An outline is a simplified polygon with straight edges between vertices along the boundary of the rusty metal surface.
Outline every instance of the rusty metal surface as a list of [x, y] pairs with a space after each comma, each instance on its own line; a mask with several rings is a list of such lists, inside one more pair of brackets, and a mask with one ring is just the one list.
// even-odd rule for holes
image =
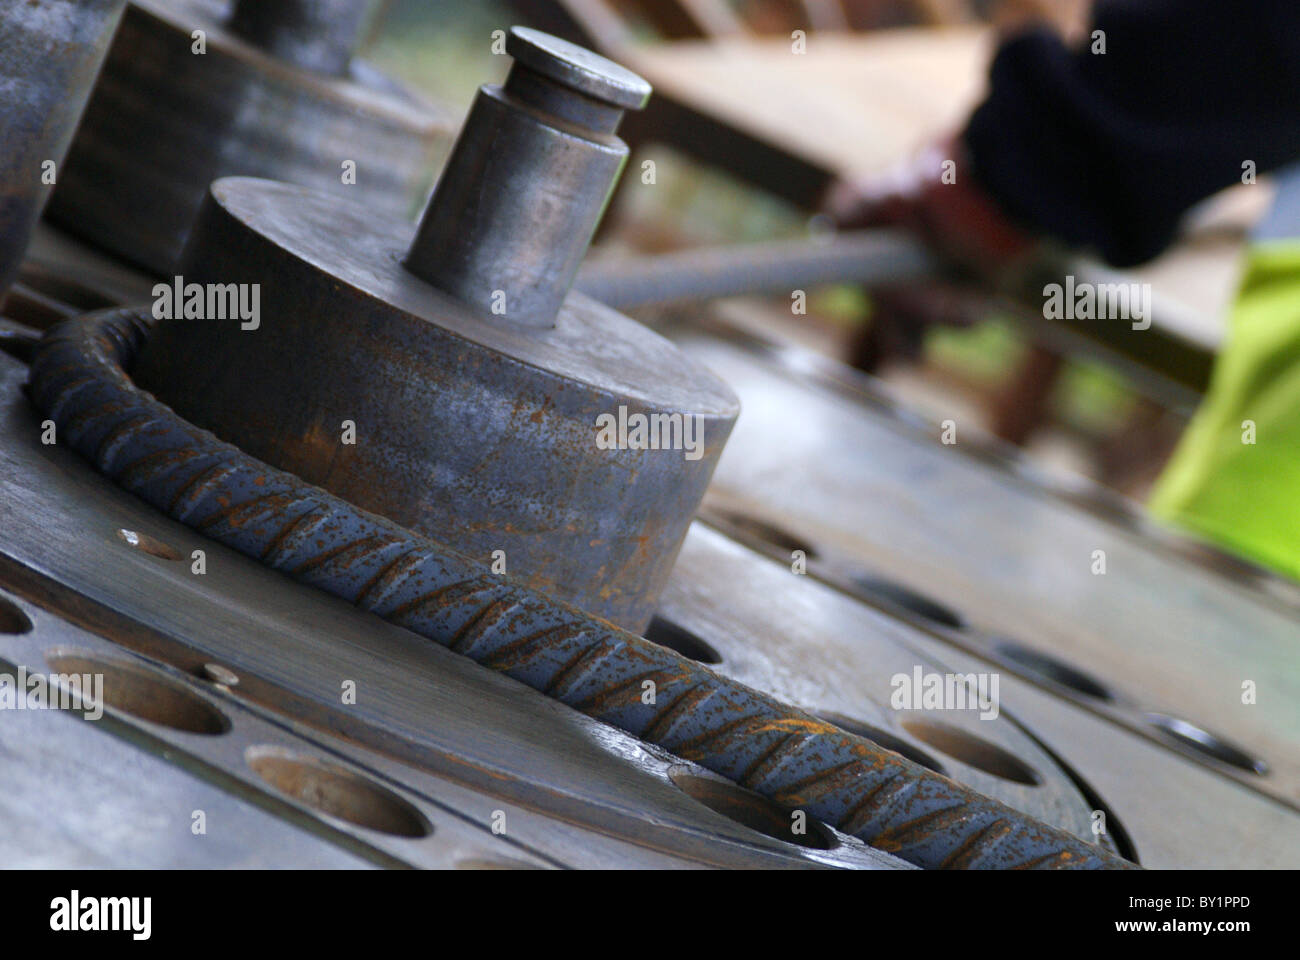
[[[583, 717], [534, 708], [541, 695], [361, 614], [320, 593], [265, 574], [258, 565], [173, 523], [89, 471], [69, 450], [35, 445], [27, 405], [16, 399], [0, 421], [0, 523], [6, 534], [0, 562], [0, 584], [17, 584], [43, 606], [92, 624], [97, 637], [64, 631], [63, 621], [24, 601], [17, 601], [37, 628], [36, 649], [66, 642], [121, 654], [139, 646], [191, 676], [214, 658], [242, 676], [229, 697], [214, 688], [206, 692], [248, 708], [326, 752], [352, 761], [387, 783], [466, 812], [503, 808], [519, 841], [554, 859], [578, 866], [680, 866], [703, 860], [671, 857], [612, 837], [622, 825], [603, 809], [641, 810], [671, 832], [691, 815], [652, 752]], [[721, 655], [723, 672], [747, 660], [746, 677], [799, 703], [832, 704], [850, 717], [877, 711], [880, 679], [871, 666], [878, 636], [929, 647], [947, 666], [962, 671], [996, 669], [805, 578], [787, 590], [770, 587], [790, 570], [729, 542], [697, 523], [663, 603], [666, 614], [707, 639]], [[1004, 702], [1090, 782], [1133, 836], [1145, 866], [1250, 868], [1292, 866], [1300, 860], [1294, 813], [1089, 713], [1003, 673]], [[705, 810], [687, 844], [714, 864], [774, 866], [770, 855], [736, 856], [736, 833], [714, 833]], [[131, 550], [114, 532], [119, 525], [140, 530], [188, 557], [194, 547], [207, 550], [207, 577], [194, 577], [188, 566]], [[838, 637], [829, 691], [807, 666], [790, 669], [797, 652], [812, 653], [829, 637]], [[588, 800], [557, 819], [533, 809], [559, 803], [552, 789]], [[124, 791], [108, 807], [120, 828], [141, 810]], [[360, 695], [354, 708], [338, 706], [341, 677], [356, 679]], [[309, 716], [304, 699], [333, 707], [326, 723]], [[263, 677], [293, 686], [294, 693], [261, 690]], [[134, 846], [131, 855], [151, 863], [158, 846]], [[958, 777], [962, 768], [923, 744]], [[164, 648], [146, 638], [164, 632], [172, 642]], [[176, 791], [178, 784], [150, 779], [149, 784]], [[775, 660], [774, 679], [763, 676], [767, 661]], [[66, 837], [78, 840], [75, 821]], [[445, 768], [449, 778], [425, 772]]]
[[[1059, 687], [1040, 677], [1041, 688], [1021, 680], [992, 661], [970, 657], [944, 639], [880, 621], [886, 619], [839, 593], [809, 585], [793, 592], [779, 582], [789, 577], [788, 567], [775, 566], [728, 544], [698, 524], [688, 541], [663, 600], [662, 612], [702, 636], [722, 657], [716, 668], [796, 704], [818, 703], [835, 714], [888, 732], [894, 747], [929, 750], [928, 756], [962, 782], [997, 796], [998, 787], [1020, 788], [976, 769], [973, 773], [899, 727], [896, 715], [879, 701], [883, 661], [877, 637], [899, 634], [905, 643], [962, 672], [1000, 669], [1005, 700], [1036, 738], [1046, 742], [1101, 795], [1107, 817], [1126, 826], [1146, 866], [1240, 868], [1289, 866], [1300, 861], [1300, 853], [1288, 839], [1296, 836], [1294, 813], [1093, 712], [1075, 706], [1055, 695]], [[1139, 519], [1123, 501], [1095, 500], [1096, 490], [1083, 483], [1059, 492], [1092, 508], [1097, 516], [1132, 527]], [[998, 470], [1024, 473], [1029, 464], [1014, 460], [1014, 451], [992, 442], [975, 453]], [[886, 417], [924, 431], [929, 423], [896, 406], [876, 387], [873, 417]], [[603, 860], [607, 866], [640, 861], [645, 854]], [[1045, 785], [1029, 791], [1040, 797], [1056, 782], [1050, 774]], [[398, 766], [397, 775], [409, 783], [412, 768]], [[569, 842], [586, 842], [576, 834]]]
[[[348, 728], [375, 720], [362, 700], [339, 730], [301, 724], [291, 697], [263, 704], [238, 690], [195, 677], [199, 670], [133, 655], [116, 635], [111, 642], [0, 590], [0, 613], [20, 612], [31, 626], [16, 636], [0, 630], [0, 671], [20, 662], [32, 670], [69, 669], [67, 657], [74, 654], [95, 669], [139, 674], [170, 692], [131, 703], [123, 683], [105, 686], [105, 716], [99, 720], [34, 712], [7, 712], [0, 739], [5, 746], [32, 727], [23, 717], [41, 716], [60, 726], [36, 725], [37, 737], [24, 740], [18, 755], [42, 760], [12, 779], [1, 808], [35, 829], [29, 838], [8, 831], [0, 840], [0, 864], [44, 866], [221, 866], [226, 856], [243, 856], [242, 866], [372, 865], [426, 868], [554, 867], [691, 869], [705, 867], [906, 869], [908, 865], [841, 837], [826, 852], [778, 842], [719, 817], [674, 787], [670, 774], [684, 763], [556, 722], [554, 711], [530, 707], [526, 698], [545, 699], [501, 677], [484, 686], [443, 680], [403, 705], [423, 717], [437, 698], [451, 697], [452, 707], [436, 716], [442, 741], [454, 750], [447, 777], [431, 773], [421, 761], [386, 755], [382, 724], [371, 732], [374, 748], [357, 744]], [[465, 697], [486, 692], [513, 721], [546, 729], [573, 752], [538, 763], [527, 762], [538, 745], [521, 741], [517, 753], [475, 746], [474, 735], [512, 738], [508, 725], [474, 724], [483, 708]], [[236, 575], [232, 579], [252, 586], [239, 613], [271, 622], [289, 609], [312, 610], [315, 604], [294, 602], [303, 589], [280, 579]], [[313, 677], [351, 676], [363, 692], [387, 688], [393, 676], [383, 662], [335, 664], [321, 670], [316, 659], [298, 665], [299, 687], [310, 687]], [[641, 840], [604, 809], [611, 795], [624, 802], [637, 794], [667, 817], [659, 826], [666, 839]], [[322, 791], [295, 789], [315, 785], [272, 776], [258, 763], [266, 756], [344, 775], [345, 783], [325, 783]], [[87, 820], [83, 795], [55, 792], [75, 781], [105, 790], [102, 812], [117, 829], [94, 834], [98, 820]], [[152, 778], [143, 796], [106, 771], [84, 770], [91, 756], [119, 759], [124, 778], [146, 771]], [[367, 640], [371, 629], [335, 618], [330, 642], [316, 643], [317, 657], [335, 641], [340, 649]], [[215, 712], [223, 724], [202, 730], [173, 702], [178, 691]], [[193, 848], [192, 815], [197, 808], [206, 812], [213, 849], [205, 854]], [[467, 787], [464, 769], [505, 756], [511, 763]], [[214, 621], [204, 639], [222, 634], [229, 653], [247, 641], [234, 629]], [[172, 599], [181, 593], [154, 558], [153, 590]], [[565, 805], [550, 796], [545, 777], [559, 772], [572, 793]], [[32, 840], [59, 828], [61, 835], [48, 847], [34, 850]], [[255, 831], [249, 838], [233, 838], [226, 832], [243, 824]], [[259, 685], [236, 656], [242, 682]], [[271, 814], [263, 819], [247, 815], [251, 805]], [[188, 797], [201, 793], [209, 805], [197, 807]], [[710, 777], [709, 771], [685, 764], [695, 776]], [[305, 842], [298, 830], [316, 836], [316, 844]], [[207, 543], [215, 560], [224, 548]]]
[[[780, 843], [744, 849], [745, 833], [728, 820], [713, 837], [718, 821], [710, 809], [688, 803], [670, 811], [723, 848], [711, 856], [677, 856], [605, 834], [598, 811], [588, 811], [589, 823], [566, 822], [398, 761], [326, 731], [306, 728], [281, 711], [239, 699], [238, 682], [226, 684], [137, 655], [0, 590], [0, 672], [70, 670], [70, 656], [106, 673], [104, 718], [84, 720], [78, 711], [15, 711], [0, 726], [0, 755], [19, 763], [0, 802], [9, 829], [0, 837], [0, 865], [7, 867], [402, 867], [445, 869], [611, 868], [694, 869], [707, 866], [904, 868], [903, 864], [848, 843], [829, 855], [800, 856], [795, 846], [783, 857]], [[573, 769], [574, 780], [617, 778], [627, 761], [612, 753]], [[637, 765], [656, 786], [683, 764], [647, 756]], [[291, 601], [298, 586], [274, 582], [267, 595]], [[363, 689], [382, 682], [382, 670], [355, 677]], [[195, 812], [203, 812], [205, 833], [194, 833]], [[87, 817], [86, 790], [101, 799]], [[166, 576], [156, 579], [156, 590], [170, 592]], [[239, 677], [218, 664], [217, 675]], [[13, 632], [14, 617], [21, 617], [23, 629]], [[694, 776], [709, 777], [708, 772], [691, 766]]]
[[[65, 441], [127, 487], [198, 529], [308, 583], [333, 592], [589, 714], [763, 794], [787, 810], [799, 810], [921, 867], [1114, 868], [1128, 863], [1090, 842], [1021, 814], [877, 745], [702, 668], [674, 652], [513, 584], [443, 546], [424, 541], [251, 459], [177, 419], [169, 410], [132, 387], [120, 368], [138, 350], [147, 328], [130, 313], [107, 314], [61, 325], [48, 334], [32, 367], [31, 393], [36, 403], [61, 423]], [[643, 697], [647, 679], [656, 695]]]
[[[142, 383], [186, 417], [259, 457], [414, 530], [457, 544], [465, 552], [504, 562], [527, 581], [636, 632], [644, 628], [736, 414], [734, 400], [722, 383], [682, 359], [666, 341], [567, 292], [628, 152], [615, 133], [624, 110], [642, 105], [651, 92], [644, 81], [610, 61], [537, 31], [515, 28], [505, 42], [515, 62], [503, 86], [483, 87], [415, 233], [365, 206], [271, 183], [229, 179], [215, 182], [181, 271], [189, 282], [229, 287], [232, 282], [261, 290], [263, 326], [179, 310], [164, 318], [137, 370]], [[643, 444], [598, 442], [602, 417], [621, 425], [643, 420]], [[460, 442], [467, 423], [478, 436], [475, 444]]]
[[[791, 541], [809, 551], [811, 573], [1004, 667], [1252, 788], [1294, 806], [1300, 803], [1300, 615], [1289, 587], [1209, 551], [1196, 563], [1185, 541], [1155, 536], [1137, 509], [1082, 488], [1046, 489], [1032, 467], [1004, 457], [958, 425], [956, 449], [941, 444], [941, 425], [893, 411], [879, 399], [829, 389], [800, 375], [796, 353], [766, 354], [710, 336], [682, 331], [676, 339], [690, 355], [725, 377], [739, 391], [746, 410], [719, 468], [704, 509], [711, 523], [775, 555], [788, 556]], [[1105, 552], [1106, 574], [1092, 573], [1097, 549]], [[1243, 684], [1253, 684], [1255, 703], [1243, 703]]]
[[1009, 715], [1013, 702], [1002, 697], [998, 716], [981, 715], [978, 710], [896, 709], [891, 702], [893, 676], [911, 676], [918, 667], [925, 673], [952, 674], [941, 650], [920, 651], [914, 641], [921, 635], [890, 617], [854, 601], [697, 523], [687, 542], [660, 606], [660, 622], [648, 635], [708, 664], [712, 669], [814, 715], [865, 733], [878, 743], [976, 791], [1080, 835], [1089, 836], [1091, 806], [1059, 767]]
[[[128, 6], [50, 202], [48, 216], [59, 226], [125, 259], [161, 274], [171, 274], [211, 181], [225, 175], [253, 175], [307, 184], [356, 199], [382, 215], [413, 218], [432, 184], [434, 169], [450, 146], [456, 122], [449, 113], [418, 98], [358, 60], [339, 77], [313, 72], [283, 62], [227, 30], [215, 6], [198, 0], [134, 0]], [[206, 53], [194, 54], [192, 31], [206, 31]], [[355, 183], [345, 183], [343, 163], [355, 162]]]
[[46, 178], [63, 174], [62, 162], [123, 7], [123, 0], [28, 0], [7, 3], [0, 12], [0, 87], [3, 91], [3, 111], [0, 123], [0, 304], [19, 266], [33, 228], [47, 200], [54, 181]]
[[[551, 330], [528, 329], [471, 311], [401, 267], [414, 232], [410, 225], [377, 219], [367, 209], [287, 185], [238, 179], [218, 181], [191, 250], [185, 278], [198, 283], [261, 283], [261, 321], [257, 330], [242, 331], [238, 321], [177, 320], [161, 322], [135, 370], [142, 384], [186, 417], [258, 457], [414, 530], [454, 543], [463, 552], [488, 563], [499, 549], [511, 574], [633, 630], [643, 629], [736, 416], [734, 397], [723, 383], [684, 357], [669, 342], [621, 315], [575, 294]], [[687, 449], [600, 449], [595, 442], [598, 416], [619, 417], [621, 407], [630, 413], [675, 415], [683, 427], [697, 427], [698, 459]], [[340, 444], [344, 420], [356, 424], [356, 445]]]

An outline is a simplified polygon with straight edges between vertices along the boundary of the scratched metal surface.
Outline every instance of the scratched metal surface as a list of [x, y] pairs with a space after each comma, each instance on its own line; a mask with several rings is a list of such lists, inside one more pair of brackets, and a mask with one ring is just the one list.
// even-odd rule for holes
[[[84, 722], [56, 713], [7, 711], [0, 725], [0, 767], [5, 771], [6, 789], [0, 793], [0, 869], [272, 868], [281, 867], [360, 869], [371, 864], [364, 858], [321, 841], [236, 796], [176, 768], [155, 753], [138, 748]], [[193, 811], [202, 811], [214, 825], [208, 836], [191, 833]]]
[[[33, 831], [7, 830], [0, 839], [0, 864], [46, 866], [317, 867], [512, 868], [597, 867], [627, 865], [691, 867], [693, 863], [606, 839], [390, 760], [339, 738], [295, 727], [284, 718], [241, 702], [230, 687], [141, 658], [46, 611], [0, 592], [0, 660], [0, 671], [13, 675], [19, 663], [31, 674], [124, 666], [155, 687], [143, 689], [108, 676], [103, 718], [83, 720], [78, 712], [6, 711], [0, 727], [0, 747], [12, 761], [4, 804], [7, 826], [31, 822]], [[288, 797], [254, 771], [255, 758], [269, 754], [346, 773], [343, 780], [274, 781], [301, 789]], [[206, 833], [191, 830], [194, 810], [204, 811]], [[24, 633], [11, 633], [13, 610], [30, 626]], [[56, 657], [73, 655], [90, 663], [72, 668]], [[504, 833], [491, 830], [497, 810], [504, 814]], [[148, 717], [121, 709], [146, 702]]]
[[[485, 863], [539, 868], [559, 865], [462, 814], [436, 793], [421, 795], [366, 773], [361, 767], [239, 706], [220, 688], [174, 670], [158, 669], [49, 613], [0, 594], [0, 601], [22, 611], [32, 628], [18, 635], [0, 631], [0, 671], [14, 677], [20, 665], [28, 675], [106, 670], [104, 716], [100, 717], [73, 710], [6, 710], [0, 728], [0, 748], [6, 759], [5, 830], [0, 842], [0, 865], [7, 867], [407, 867], [442, 868]], [[286, 770], [311, 773], [319, 762], [337, 778], [275, 781], [301, 790], [299, 794], [283, 794], [256, 772], [250, 760], [267, 753], [287, 759]], [[138, 710], [147, 697], [148, 720], [119, 708], [123, 703]]]
[[[125, 373], [150, 331], [134, 311], [106, 311], [61, 324], [48, 332], [33, 357], [28, 394], [53, 419], [63, 443], [164, 514], [304, 584], [312, 585], [521, 682], [575, 709], [702, 765], [790, 810], [799, 810], [919, 866], [939, 868], [1124, 869], [1130, 865], [1092, 838], [1023, 814], [876, 743], [714, 672], [669, 647], [651, 642], [488, 570], [484, 564], [443, 543], [423, 538], [276, 470], [189, 424], [133, 385]], [[692, 778], [683, 790], [704, 790], [716, 804], [718, 786]], [[789, 813], [775, 816], [782, 840], [791, 838]], [[122, 534], [129, 543], [141, 547], [140, 536]]]
[[[698, 523], [692, 530], [661, 604], [660, 615], [669, 622], [685, 627], [716, 650], [722, 659], [715, 669], [791, 704], [852, 729], [845, 721], [870, 729], [882, 743], [986, 795], [1082, 835], [1088, 835], [1091, 806], [1058, 767], [1008, 715], [981, 718], [979, 711], [896, 711], [890, 704], [894, 674], [951, 673], [941, 658], [922, 653], [909, 641], [917, 632], [847, 598], [780, 563], [773, 563]], [[944, 753], [908, 730], [919, 721], [950, 733], [964, 748]], [[995, 759], [975, 763], [986, 749]]]
[[[520, 612], [512, 618], [490, 617], [491, 630], [452, 628], [450, 635], [433, 624], [401, 616], [397, 622], [619, 727], [676, 750], [791, 807], [805, 808], [872, 843], [882, 843], [921, 865], [1123, 865], [1095, 849], [1095, 840], [1048, 807], [1043, 817], [1058, 830], [1016, 817], [997, 801], [963, 788], [893, 753], [886, 752], [743, 687], [735, 686], [667, 651], [598, 622], [541, 630], [576, 614], [542, 598], [521, 596], [504, 580], [455, 572], [470, 562], [445, 548], [413, 542], [410, 553], [427, 571], [401, 580], [429, 596], [406, 601], [387, 590], [377, 594], [383, 609], [438, 612], [437, 597], [466, 597], [480, 605], [501, 594], [496, 606]], [[32, 371], [32, 395], [60, 421], [66, 444], [88, 457], [103, 449], [82, 413], [128, 418], [138, 436], [151, 438], [151, 451], [189, 434], [224, 457], [236, 452], [191, 428], [148, 424], [174, 416], [130, 391], [105, 404], [101, 390], [121, 390], [122, 372], [109, 370], [109, 352], [125, 363], [140, 332], [123, 313], [107, 313], [58, 328], [49, 336]], [[597, 644], [595, 662], [608, 672], [609, 695], [585, 682], [552, 683], [547, 662], [556, 661], [568, 679], [574, 662], [589, 637]], [[231, 481], [225, 494], [214, 490], [219, 505], [243, 501], [236, 482], [245, 470], [261, 471], [251, 491], [260, 497], [290, 480], [260, 464], [245, 466], [232, 462], [222, 469]], [[660, 710], [623, 707], [629, 674], [638, 679], [649, 669], [663, 687], [660, 697], [673, 723], [659, 722]], [[317, 578], [334, 563], [306, 563], [307, 579], [352, 600], [345, 583], [371, 584], [368, 547], [344, 570], [337, 586]], [[181, 519], [252, 555], [267, 556], [201, 521], [201, 508], [186, 510]], [[324, 537], [357, 536], [355, 551], [378, 540], [345, 524], [374, 524], [377, 520], [348, 520], [339, 513], [340, 530]], [[248, 534], [273, 536], [280, 520], [266, 515], [252, 526], [234, 524]], [[681, 710], [682, 702], [708, 701], [713, 691], [725, 700], [713, 709]], [[104, 381], [74, 359], [84, 349], [96, 356]], [[305, 489], [287, 502], [314, 495], [324, 509], [337, 513], [343, 507]], [[173, 499], [157, 491], [141, 495], [162, 506]], [[114, 441], [113, 448], [132, 458], [140, 454]], [[103, 463], [104, 471], [125, 480], [114, 463]], [[274, 564], [293, 575], [298, 561]], [[373, 610], [368, 592], [353, 602]], [[545, 654], [552, 632], [561, 649]], [[520, 667], [503, 657], [524, 655]], [[73, 385], [99, 384], [90, 393]], [[386, 550], [375, 558], [392, 566]], [[151, 471], [129, 473], [147, 481]], [[636, 718], [648, 713], [652, 726]], [[111, 421], [93, 421], [112, 430]]]
[[[940, 444], [940, 429], [824, 388], [752, 351], [714, 336], [668, 331], [689, 354], [722, 376], [740, 394], [743, 412], [707, 495], [704, 516], [775, 555], [787, 556], [792, 542], [813, 552], [812, 572], [878, 605], [886, 606], [955, 645], [997, 660], [1003, 666], [1249, 786], [1295, 806], [1300, 800], [1300, 616], [1286, 600], [1192, 562], [1119, 513], [1112, 522], [1067, 502], [1008, 464], [979, 450], [958, 425], [958, 449]], [[964, 623], [955, 630], [861, 588], [864, 577], [901, 585]], [[1162, 731], [1148, 715], [1154, 713], [1185, 720], [1217, 736], [1222, 759]], [[1094, 550], [1105, 550], [1108, 573], [1096, 577], [1091, 571]], [[1242, 704], [1244, 681], [1256, 683], [1257, 704]], [[1246, 766], [1256, 761], [1268, 767], [1263, 775]], [[1225, 753], [1234, 744], [1245, 756]]]
[[[800, 808], [922, 866], [1123, 867], [1091, 837], [1047, 811], [1044, 820], [1022, 818], [996, 800], [955, 783], [914, 762], [722, 678], [674, 653], [492, 576], [455, 550], [411, 536], [285, 476], [182, 423], [160, 405], [136, 391], [115, 364], [129, 363], [145, 330], [131, 313], [109, 312], [62, 325], [47, 336], [32, 369], [31, 396], [58, 421], [64, 442], [154, 505], [240, 551], [390, 619], [608, 723], [689, 757], [791, 809]], [[220, 485], [203, 484], [213, 498], [186, 498], [187, 507], [177, 515], [173, 494], [150, 485], [164, 476], [190, 490], [185, 471], [131, 468], [172, 463], [203, 468], [211, 456], [226, 458]], [[310, 502], [321, 512], [305, 529], [320, 532], [285, 540], [275, 532], [297, 512], [266, 513], [272, 505]], [[394, 588], [374, 591], [373, 563], [392, 571], [392, 547], [403, 546], [408, 572], [393, 581]], [[233, 536], [203, 520], [209, 507], [230, 518], [252, 508], [257, 523], [235, 522]], [[647, 705], [638, 694], [647, 675], [660, 684], [659, 699]], [[158, 457], [176, 444], [201, 444], [208, 453]], [[127, 445], [119, 421], [148, 444], [148, 450]], [[271, 536], [276, 556], [246, 538]], [[323, 559], [310, 562], [300, 550], [323, 551]], [[108, 449], [120, 452], [127, 460], [102, 460]], [[340, 537], [352, 547], [328, 549]]]
[[[304, 588], [175, 523], [98, 475], [70, 450], [39, 445], [32, 409], [17, 391], [26, 368], [0, 355], [6, 405], [0, 450], [0, 581], [10, 592], [127, 647], [190, 673], [216, 659], [242, 676], [234, 696], [268, 715], [290, 716], [305, 737], [329, 735], [400, 764], [553, 822], [568, 823], [564, 831], [547, 827], [517, 838], [558, 857], [576, 858], [573, 847], [590, 849], [585, 862], [662, 863], [661, 856], [708, 866], [899, 868], [906, 864], [841, 835], [828, 850], [796, 847], [719, 816], [678, 788], [668, 774], [683, 762], [396, 626], [385, 623], [319, 591]], [[207, 575], [194, 577], [187, 562], [165, 560], [132, 548], [116, 534], [123, 528], [162, 540], [187, 558], [195, 548], [207, 551]], [[359, 683], [356, 707], [341, 705], [341, 682], [349, 678]]]

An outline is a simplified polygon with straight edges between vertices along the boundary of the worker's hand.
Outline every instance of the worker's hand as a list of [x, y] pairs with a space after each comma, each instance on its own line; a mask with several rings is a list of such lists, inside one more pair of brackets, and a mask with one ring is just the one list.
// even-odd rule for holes
[[913, 231], [955, 269], [959, 282], [933, 280], [871, 290], [873, 309], [870, 323], [852, 347], [851, 363], [870, 371], [889, 358], [916, 359], [927, 331], [932, 325], [968, 326], [984, 316], [981, 290], [995, 284], [999, 276], [1031, 256], [1037, 243], [1034, 237], [1011, 222], [968, 173], [964, 148], [955, 138], [930, 147], [884, 175], [836, 184], [829, 193], [824, 209], [840, 229], [897, 227]]
[[972, 177], [964, 146], [958, 138], [951, 138], [923, 150], [884, 174], [835, 184], [828, 193], [824, 209], [839, 228], [901, 227], [913, 231], [949, 262], [983, 280], [992, 277], [1031, 254], [1037, 242], [1032, 234], [1013, 223]]

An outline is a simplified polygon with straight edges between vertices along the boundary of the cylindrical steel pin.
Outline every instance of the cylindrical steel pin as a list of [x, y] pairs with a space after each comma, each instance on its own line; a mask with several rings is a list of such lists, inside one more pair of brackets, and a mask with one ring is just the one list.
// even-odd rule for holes
[[552, 328], [629, 154], [627, 145], [614, 134], [626, 110], [643, 108], [651, 93], [651, 85], [631, 71], [578, 46], [532, 29], [513, 27], [505, 48], [516, 60], [504, 85], [481, 88], [408, 252], [405, 266], [413, 273], [480, 312], [496, 315], [524, 327]]
[[282, 60], [303, 68], [326, 74], [340, 75], [346, 72], [356, 50], [370, 29], [378, 8], [377, 0], [237, 0], [228, 23], [229, 29], [242, 38]]

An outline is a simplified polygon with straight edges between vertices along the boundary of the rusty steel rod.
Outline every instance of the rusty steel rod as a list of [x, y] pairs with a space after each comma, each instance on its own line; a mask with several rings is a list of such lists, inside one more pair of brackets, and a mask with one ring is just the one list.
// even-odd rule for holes
[[[125, 371], [151, 332], [146, 310], [106, 311], [58, 324], [46, 334], [36, 352], [29, 381], [31, 400], [57, 424], [60, 438], [125, 488], [187, 526], [297, 579], [333, 594], [539, 690], [567, 705], [704, 766], [791, 809], [798, 809], [916, 865], [928, 868], [1128, 868], [1134, 865], [1083, 838], [1035, 820], [878, 746], [720, 675], [667, 649], [488, 571], [483, 564], [347, 503], [287, 473], [275, 470], [185, 421], [132, 383]], [[646, 703], [647, 682], [656, 695]]]

